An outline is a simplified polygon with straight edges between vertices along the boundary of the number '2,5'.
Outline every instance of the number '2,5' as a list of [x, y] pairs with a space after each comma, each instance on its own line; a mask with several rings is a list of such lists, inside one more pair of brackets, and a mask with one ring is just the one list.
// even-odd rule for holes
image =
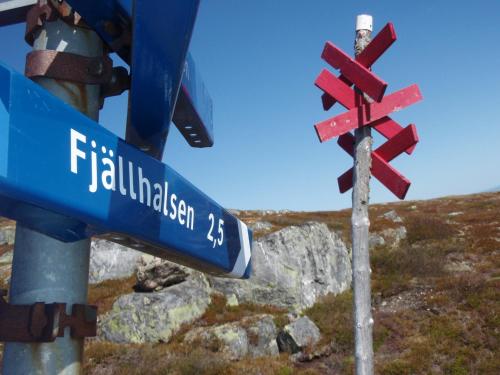
[[213, 213], [210, 213], [208, 216], [210, 223], [210, 227], [209, 231], [207, 235], [207, 239], [212, 243], [214, 249], [217, 246], [221, 246], [224, 240], [224, 220], [222, 219], [218, 219], [217, 236], [217, 238], [214, 238], [214, 231], [216, 219]]

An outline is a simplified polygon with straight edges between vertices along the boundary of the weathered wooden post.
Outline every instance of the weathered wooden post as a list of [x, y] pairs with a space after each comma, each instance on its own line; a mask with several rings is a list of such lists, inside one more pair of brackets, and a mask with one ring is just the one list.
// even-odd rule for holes
[[[388, 163], [404, 152], [411, 155], [419, 138], [413, 123], [404, 128], [388, 116], [393, 113], [422, 100], [422, 96], [416, 84], [384, 96], [388, 84], [370, 71], [371, 65], [396, 41], [396, 34], [393, 26], [390, 22], [371, 41], [372, 25], [372, 17], [368, 15], [359, 15], [356, 22], [355, 60], [330, 42], [326, 43], [321, 57], [333, 67], [341, 71], [339, 78], [324, 68], [315, 81], [315, 85], [323, 91], [322, 101], [324, 109], [328, 110], [337, 102], [346, 108], [346, 112], [315, 124], [315, 129], [321, 143], [338, 136], [338, 144], [354, 158], [354, 166], [337, 178], [341, 194], [353, 187], [352, 204], [352, 259], [354, 299], [354, 319], [356, 375], [368, 375], [374, 373], [373, 351], [370, 274], [369, 249], [369, 220], [368, 211], [370, 178], [372, 173], [385, 186], [400, 199], [404, 199], [412, 183]], [[371, 127], [389, 140], [372, 152]], [[351, 135], [350, 130], [354, 130], [355, 134]], [[351, 89], [352, 84], [356, 89]]]
[[[361, 375], [373, 374], [373, 345], [372, 334], [373, 320], [371, 310], [371, 296], [369, 248], [369, 229], [370, 225], [368, 207], [369, 203], [371, 156], [372, 144], [371, 127], [365, 126], [355, 130], [354, 164], [352, 204], [352, 257], [354, 309], [355, 356], [356, 360], [356, 374]], [[355, 52], [356, 58], [370, 42], [373, 28], [371, 15], [358, 15], [356, 22]], [[364, 94], [360, 92], [358, 96], [358, 103], [362, 103]]]

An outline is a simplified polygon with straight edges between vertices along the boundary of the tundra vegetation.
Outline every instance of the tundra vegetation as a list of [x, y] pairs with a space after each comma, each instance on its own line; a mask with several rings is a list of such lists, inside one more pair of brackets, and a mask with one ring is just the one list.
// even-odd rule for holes
[[[375, 359], [376, 373], [389, 375], [404, 374], [497, 374], [500, 367], [500, 192], [377, 205], [370, 206], [371, 233], [377, 233], [404, 225], [407, 231], [407, 237], [395, 245], [389, 243], [373, 248], [371, 253]], [[201, 349], [183, 344], [183, 337], [190, 329], [236, 321], [246, 316], [264, 313], [273, 315], [278, 328], [287, 323], [286, 311], [275, 307], [244, 304], [230, 307], [223, 296], [214, 295], [210, 306], [201, 319], [183, 328], [169, 343], [155, 344], [127, 345], [88, 340], [85, 347], [85, 374], [176, 374], [183, 375], [248, 374], [279, 375], [352, 374], [354, 367], [352, 323], [352, 293], [348, 291], [336, 296], [328, 295], [303, 313], [312, 319], [321, 330], [322, 338], [316, 346], [305, 349], [310, 355], [308, 360], [292, 360], [288, 354], [272, 357], [229, 361], [218, 355], [218, 344]], [[250, 224], [259, 221], [272, 223], [254, 234], [258, 237], [288, 226], [311, 221], [324, 222], [349, 244], [350, 209], [334, 212], [279, 212], [239, 211], [239, 217]], [[100, 313], [108, 312], [115, 298], [132, 290], [135, 280], [108, 281], [90, 287], [89, 300], [100, 307]], [[399, 224], [382, 214], [393, 211], [404, 221]]]

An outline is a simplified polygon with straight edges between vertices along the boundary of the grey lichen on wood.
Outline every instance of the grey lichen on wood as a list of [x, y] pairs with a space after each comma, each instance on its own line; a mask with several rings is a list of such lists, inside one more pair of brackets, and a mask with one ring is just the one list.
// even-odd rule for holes
[[[354, 170], [352, 203], [353, 207], [351, 220], [352, 226], [352, 253], [354, 309], [355, 354], [357, 375], [373, 375], [373, 341], [372, 336], [373, 320], [371, 310], [371, 293], [370, 276], [371, 272], [369, 258], [369, 228], [370, 224], [368, 211], [372, 140], [370, 127], [366, 126], [355, 130], [355, 136], [356, 140], [354, 156]], [[356, 57], [371, 42], [371, 30], [356, 30], [355, 51]], [[362, 101], [362, 93], [358, 100]]]

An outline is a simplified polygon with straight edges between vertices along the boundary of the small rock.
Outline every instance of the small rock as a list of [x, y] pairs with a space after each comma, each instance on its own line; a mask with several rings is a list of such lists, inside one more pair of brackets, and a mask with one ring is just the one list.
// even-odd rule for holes
[[381, 216], [396, 223], [400, 223], [403, 222], [403, 221], [399, 215], [394, 210], [390, 210]]
[[291, 213], [291, 210], [287, 209], [283, 209], [278, 211], [277, 210], [278, 215], [285, 215]]
[[400, 227], [393, 229], [393, 228], [382, 230], [381, 234], [385, 239], [386, 241], [391, 243], [393, 245], [398, 245], [401, 241], [407, 237], [407, 231], [405, 227], [404, 226], [400, 226]]
[[12, 250], [5, 253], [1, 256], [0, 257], [0, 280], [4, 285], [8, 285], [10, 281], [12, 266], [13, 252]]
[[15, 226], [9, 226], [11, 225], [0, 228], [0, 245], [13, 245], [15, 240]]
[[447, 215], [453, 217], [456, 216], [462, 215], [465, 213], [461, 212], [452, 212]]
[[286, 316], [289, 323], [291, 323], [297, 320], [298, 318], [299, 320], [299, 315], [295, 312], [289, 312], [291, 313], [287, 313]]
[[462, 261], [457, 261], [455, 262], [451, 262], [445, 265], [444, 268], [445, 271], [451, 273], [469, 272], [473, 270], [473, 269], [470, 262]]
[[252, 230], [257, 231], [261, 231], [268, 230], [272, 228], [272, 224], [270, 222], [264, 221], [257, 221], [249, 225], [249, 226]]
[[230, 307], [234, 307], [239, 305], [239, 303], [236, 295], [235, 294], [231, 294], [227, 297], [227, 301], [226, 305]]
[[249, 351], [248, 344], [248, 337], [244, 328], [235, 323], [230, 323], [213, 327], [202, 327], [196, 328], [188, 332], [184, 339], [184, 343], [194, 346], [200, 346], [217, 353], [225, 357], [230, 360], [237, 360], [247, 356]]
[[245, 318], [238, 322], [231, 323], [210, 327], [202, 327], [196, 328], [188, 332], [185, 337], [184, 342], [190, 344], [198, 344], [208, 349], [221, 354], [231, 360], [237, 360], [249, 356], [256, 358], [266, 356], [275, 356], [280, 354], [276, 342], [276, 327], [272, 316], [264, 314]]
[[329, 356], [333, 353], [335, 346], [335, 341], [333, 341], [329, 344], [326, 344], [310, 353], [300, 352], [294, 354], [290, 356], [291, 361], [296, 362], [310, 362], [316, 359]]
[[6, 252], [0, 256], [0, 265], [9, 265], [12, 263], [13, 257], [13, 251], [11, 250]]
[[138, 290], [147, 292], [150, 291], [158, 291], [166, 287], [184, 282], [189, 274], [184, 267], [175, 264], [159, 258], [153, 258], [149, 259], [146, 257], [142, 257], [136, 273], [137, 279], [137, 286]]
[[376, 233], [373, 233], [369, 235], [369, 248], [372, 249], [376, 248], [377, 247], [385, 245], [385, 239], [380, 235]]
[[284, 352], [288, 352], [293, 354], [298, 352], [305, 348], [305, 347], [315, 345], [320, 340], [321, 336], [319, 329], [307, 316], [305, 316], [298, 319], [294, 322], [285, 326], [283, 330], [278, 334], [277, 341], [280, 351]]

